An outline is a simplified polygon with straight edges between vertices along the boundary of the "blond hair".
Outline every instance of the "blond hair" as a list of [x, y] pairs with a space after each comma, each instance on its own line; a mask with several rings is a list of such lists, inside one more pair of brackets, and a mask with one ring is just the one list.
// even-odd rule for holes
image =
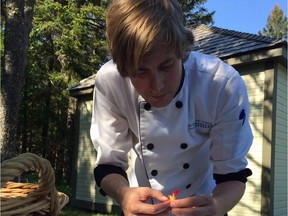
[[175, 54], [180, 59], [184, 57], [188, 49], [192, 46], [194, 39], [192, 32], [183, 26], [183, 16], [181, 8], [177, 0], [113, 0], [109, 6], [106, 21], [107, 26], [106, 33], [108, 49], [111, 56], [120, 74], [124, 77], [135, 75], [144, 56], [154, 51], [161, 45], [167, 45]]

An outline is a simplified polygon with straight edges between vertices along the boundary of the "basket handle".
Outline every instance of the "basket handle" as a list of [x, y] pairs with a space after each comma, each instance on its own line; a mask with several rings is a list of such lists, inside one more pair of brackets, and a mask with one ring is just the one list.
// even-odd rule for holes
[[38, 172], [38, 180], [39, 188], [31, 192], [28, 196], [34, 196], [45, 197], [49, 196], [51, 200], [51, 205], [50, 207], [51, 211], [51, 215], [57, 215], [59, 210], [59, 202], [57, 196], [57, 191], [55, 185], [55, 176], [54, 171], [49, 161], [36, 155], [32, 153], [23, 153], [16, 157], [6, 160], [1, 163], [1, 187], [7, 183], [7, 182], [12, 180], [16, 177], [20, 176], [23, 172], [28, 171], [34, 171]]

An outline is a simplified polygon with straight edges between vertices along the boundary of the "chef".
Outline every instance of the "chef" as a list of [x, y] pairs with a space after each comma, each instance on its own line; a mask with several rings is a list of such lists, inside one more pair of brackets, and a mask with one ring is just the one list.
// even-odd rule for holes
[[[249, 106], [245, 84], [238, 72], [218, 58], [191, 51], [193, 36], [191, 32], [185, 29], [182, 23], [182, 13], [177, 0], [114, 0], [110, 5], [107, 15], [107, 42], [112, 59], [101, 67], [96, 76], [91, 131], [91, 138], [97, 153], [96, 167], [94, 171], [95, 179], [103, 195], [109, 195], [119, 203], [125, 216], [136, 215], [223, 215], [237, 204], [244, 192], [247, 178], [252, 173], [247, 167], [246, 155], [251, 145], [253, 138], [248, 120]], [[168, 197], [177, 188], [177, 200], [169, 201]]]

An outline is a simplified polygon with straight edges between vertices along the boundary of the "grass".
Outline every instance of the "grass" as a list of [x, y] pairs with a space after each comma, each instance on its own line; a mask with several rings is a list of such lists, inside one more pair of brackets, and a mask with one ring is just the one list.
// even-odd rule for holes
[[59, 215], [62, 216], [118, 216], [114, 214], [104, 214], [96, 213], [92, 211], [88, 211], [80, 209], [74, 208], [69, 206], [65, 206], [61, 211]]
[[[87, 210], [77, 208], [69, 206], [69, 202], [61, 211], [59, 215], [62, 216], [117, 216], [117, 214], [102, 214]], [[64, 193], [70, 197], [72, 197], [71, 187], [69, 185], [65, 184], [57, 184], [56, 186], [57, 190], [62, 192]]]

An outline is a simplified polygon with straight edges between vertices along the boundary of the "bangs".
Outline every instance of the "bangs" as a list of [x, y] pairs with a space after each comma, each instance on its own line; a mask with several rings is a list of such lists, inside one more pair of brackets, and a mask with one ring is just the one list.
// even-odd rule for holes
[[121, 76], [125, 77], [130, 76], [134, 76], [137, 72], [144, 56], [148, 55], [161, 47], [166, 46], [170, 48], [170, 51], [175, 53], [176, 57], [180, 59], [184, 57], [188, 48], [193, 44], [193, 37], [192, 32], [186, 29], [183, 25], [183, 19], [181, 9], [177, 1], [159, 0], [143, 0], [131, 1], [127, 0], [125, 5], [121, 0], [113, 0], [115, 4], [110, 7], [108, 12], [107, 27], [106, 33], [107, 35], [108, 48], [113, 60], [116, 64]]
[[153, 40], [152, 39], [148, 47], [147, 51], [152, 52], [153, 52], [161, 46], [165, 45], [166, 46], [170, 47], [170, 50], [175, 53], [175, 54], [178, 58], [182, 58], [183, 54], [185, 53], [184, 48], [186, 44], [186, 37], [185, 39], [186, 34], [183, 31], [178, 23], [170, 17], [168, 17], [160, 24], [158, 29], [156, 31], [152, 36]]

